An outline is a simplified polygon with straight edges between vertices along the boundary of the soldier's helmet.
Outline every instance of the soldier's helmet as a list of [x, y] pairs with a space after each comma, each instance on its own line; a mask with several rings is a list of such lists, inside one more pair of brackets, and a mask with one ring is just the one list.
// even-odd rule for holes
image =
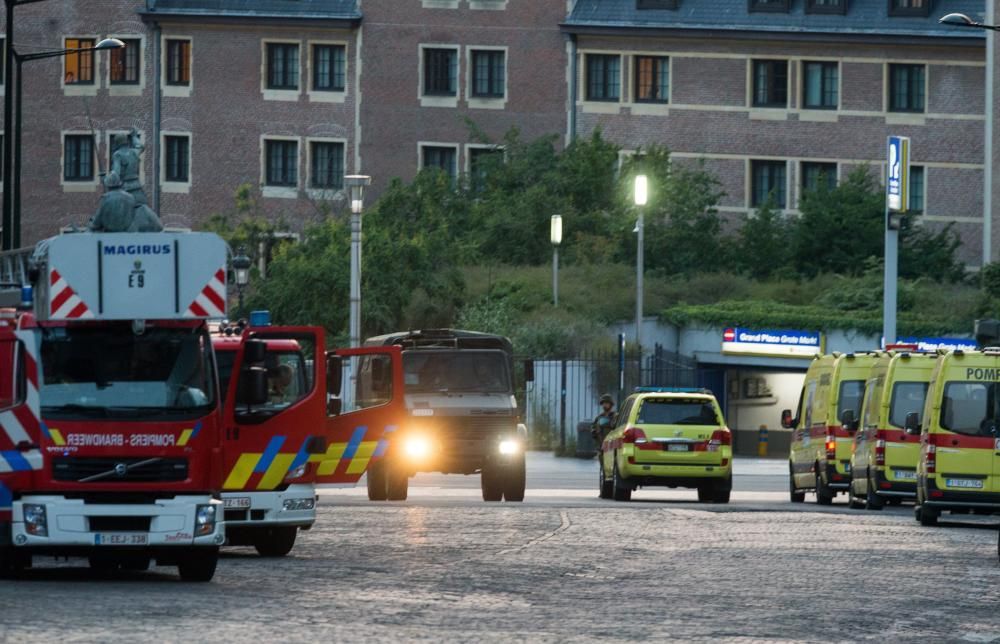
[[609, 403], [614, 404], [614, 400], [610, 394], [604, 394], [600, 397], [599, 404]]
[[111, 171], [105, 176], [104, 183], [105, 187], [109, 189], [113, 189], [121, 187], [123, 183], [120, 177], [117, 172]]

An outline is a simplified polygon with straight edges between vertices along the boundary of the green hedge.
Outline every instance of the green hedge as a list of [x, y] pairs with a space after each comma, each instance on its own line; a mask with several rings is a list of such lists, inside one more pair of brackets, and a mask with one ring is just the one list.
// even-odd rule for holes
[[[663, 320], [678, 326], [684, 326], [697, 323], [715, 326], [744, 326], [758, 328], [787, 328], [822, 331], [841, 330], [851, 330], [878, 336], [882, 331], [881, 313], [851, 312], [840, 312], [832, 309], [810, 305], [792, 305], [769, 301], [724, 301], [716, 304], [675, 306], [667, 309], [661, 314]], [[898, 318], [899, 335], [935, 335], [950, 334], [967, 335], [972, 329], [958, 329], [954, 320], [942, 319], [903, 313]]]

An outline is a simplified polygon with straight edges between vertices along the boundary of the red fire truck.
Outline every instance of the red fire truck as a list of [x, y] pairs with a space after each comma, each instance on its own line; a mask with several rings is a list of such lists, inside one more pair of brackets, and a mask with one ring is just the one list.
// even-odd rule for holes
[[152, 563], [178, 566], [182, 579], [206, 581], [214, 577], [219, 547], [225, 541], [220, 490], [221, 445], [218, 382], [206, 319], [226, 316], [226, 245], [217, 235], [199, 233], [105, 234], [80, 233], [51, 238], [32, 249], [0, 255], [0, 304], [7, 306], [0, 327], [0, 566], [7, 571], [31, 566], [33, 558], [43, 555], [88, 557], [92, 567], [144, 569]]
[[[398, 347], [335, 351], [326, 354], [323, 328], [271, 326], [268, 312], [252, 312], [248, 325], [222, 325], [212, 334], [222, 391], [226, 393], [223, 447], [223, 501], [228, 545], [253, 546], [263, 556], [283, 556], [292, 550], [299, 530], [309, 530], [316, 519], [317, 484], [354, 484], [360, 479], [372, 457], [385, 451], [385, 437], [396, 429], [392, 424], [404, 407], [402, 359]], [[381, 366], [392, 382], [379, 399], [362, 401], [350, 411], [343, 409], [341, 394], [345, 358], [360, 356]], [[242, 393], [264, 382], [267, 396], [251, 406], [241, 399]]]

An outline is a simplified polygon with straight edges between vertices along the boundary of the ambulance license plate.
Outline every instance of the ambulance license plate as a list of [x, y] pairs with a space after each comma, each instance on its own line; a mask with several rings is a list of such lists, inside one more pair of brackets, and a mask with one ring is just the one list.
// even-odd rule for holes
[[147, 533], [97, 533], [94, 537], [96, 546], [144, 546], [149, 544], [149, 537]]
[[956, 488], [981, 489], [985, 486], [983, 480], [973, 479], [946, 479], [946, 486]]
[[251, 506], [251, 501], [250, 497], [234, 497], [230, 498], [224, 498], [223, 501], [224, 509], [249, 509]]
[[893, 470], [894, 475], [895, 479], [900, 480], [916, 480], [917, 476], [916, 471], [900, 470]]
[[689, 447], [687, 444], [669, 443], [666, 445], [667, 451], [676, 452], [685, 452], [689, 451]]

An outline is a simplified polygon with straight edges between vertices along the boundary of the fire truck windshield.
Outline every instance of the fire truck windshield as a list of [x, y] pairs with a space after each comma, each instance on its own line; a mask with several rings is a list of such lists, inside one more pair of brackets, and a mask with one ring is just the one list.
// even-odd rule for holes
[[43, 413], [46, 417], [70, 419], [77, 417], [146, 417], [158, 415], [198, 417], [215, 405], [215, 377], [209, 337], [203, 328], [151, 328], [140, 334], [134, 334], [129, 323], [101, 325], [102, 326], [44, 327], [41, 349], [42, 372], [40, 398]]

